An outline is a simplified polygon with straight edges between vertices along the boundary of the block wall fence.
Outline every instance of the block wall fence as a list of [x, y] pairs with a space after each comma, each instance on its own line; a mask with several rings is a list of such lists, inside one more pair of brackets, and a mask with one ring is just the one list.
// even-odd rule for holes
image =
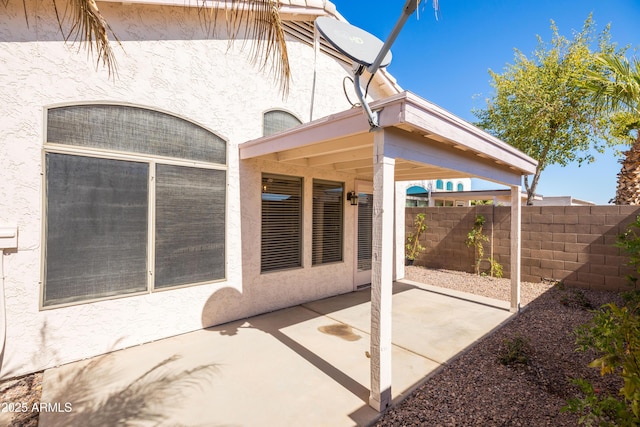
[[[627, 227], [640, 213], [640, 206], [522, 206], [521, 281], [538, 282], [545, 280], [563, 281], [567, 286], [587, 289], [608, 290], [628, 290], [632, 289], [626, 276], [636, 270], [626, 265], [629, 259], [615, 244], [617, 235], [625, 231]], [[510, 277], [510, 207], [484, 205], [471, 207], [428, 207], [406, 208], [405, 215], [406, 233], [411, 232], [417, 213], [424, 213], [428, 230], [419, 238], [426, 251], [416, 258], [414, 265], [470, 272], [474, 273], [474, 249], [466, 246], [465, 241], [477, 215], [483, 215], [485, 219], [484, 233], [491, 240], [485, 244], [485, 258], [492, 257], [503, 266], [504, 277]], [[481, 265], [481, 271], [489, 271], [489, 263], [485, 260]]]

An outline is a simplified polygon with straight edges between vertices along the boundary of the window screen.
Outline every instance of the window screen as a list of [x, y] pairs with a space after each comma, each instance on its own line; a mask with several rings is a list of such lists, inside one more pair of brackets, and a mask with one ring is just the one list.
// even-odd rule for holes
[[157, 166], [156, 180], [155, 287], [160, 288], [221, 279], [225, 278], [225, 171], [201, 169], [161, 164]]
[[189, 121], [165, 113], [132, 106], [91, 104], [52, 108], [48, 110], [47, 121], [47, 142], [57, 143], [115, 151], [131, 152], [150, 155], [226, 164], [226, 142], [211, 132]]
[[298, 267], [302, 266], [302, 178], [273, 175], [262, 175], [262, 204], [261, 267], [262, 272]]
[[147, 232], [148, 210], [148, 164], [86, 157], [46, 153], [47, 195], [46, 251], [44, 305], [59, 304], [147, 290]]
[[292, 128], [301, 124], [301, 121], [291, 114], [285, 111], [279, 110], [274, 110], [265, 113], [263, 119], [263, 135], [266, 136], [278, 133], [288, 129]]
[[[129, 106], [91, 104], [54, 108], [47, 111], [47, 143], [65, 144], [65, 154], [54, 153], [56, 146], [45, 145], [46, 209], [43, 307], [216, 280], [225, 278], [226, 144], [221, 138], [189, 121], [167, 114], [142, 108]], [[132, 161], [105, 158], [116, 152], [127, 152]], [[206, 167], [193, 167], [193, 160], [209, 163]], [[170, 166], [165, 157], [172, 157]]]
[[312, 265], [343, 261], [343, 183], [315, 180], [313, 182], [313, 209], [312, 242]]

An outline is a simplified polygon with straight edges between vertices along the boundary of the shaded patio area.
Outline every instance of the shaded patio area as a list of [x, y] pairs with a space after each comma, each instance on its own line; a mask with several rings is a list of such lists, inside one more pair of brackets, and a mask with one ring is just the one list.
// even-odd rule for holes
[[[42, 402], [69, 404], [71, 411], [43, 412], [40, 417], [40, 426], [84, 425], [116, 425], [134, 422], [138, 425], [174, 425], [197, 426], [230, 425], [327, 425], [338, 426], [367, 425], [378, 417], [379, 413], [369, 406], [371, 291], [363, 290], [309, 303], [128, 349], [49, 370], [45, 373]], [[462, 351], [511, 317], [508, 303], [458, 293], [454, 298], [443, 289], [436, 293], [419, 284], [399, 281], [393, 285], [392, 396], [395, 402], [413, 389], [426, 377]]]

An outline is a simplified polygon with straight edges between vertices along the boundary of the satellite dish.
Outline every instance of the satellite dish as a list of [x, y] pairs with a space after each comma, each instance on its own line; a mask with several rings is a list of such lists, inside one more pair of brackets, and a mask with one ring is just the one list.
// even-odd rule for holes
[[[318, 30], [327, 41], [338, 51], [356, 63], [366, 67], [371, 66], [375, 61], [384, 44], [380, 39], [365, 31], [348, 23], [324, 16], [316, 19], [315, 23]], [[392, 58], [391, 52], [387, 51], [379, 67], [384, 67], [388, 66]]]
[[324, 16], [318, 17], [315, 21], [316, 28], [332, 46], [354, 62], [354, 89], [368, 117], [371, 132], [379, 129], [378, 116], [377, 112], [372, 112], [363, 94], [360, 85], [360, 77], [366, 69], [371, 75], [375, 74], [380, 67], [386, 67], [391, 61], [392, 56], [390, 50], [391, 46], [410, 15], [414, 12], [421, 0], [406, 0], [402, 13], [388, 38], [384, 43], [374, 36], [361, 29], [342, 21]]

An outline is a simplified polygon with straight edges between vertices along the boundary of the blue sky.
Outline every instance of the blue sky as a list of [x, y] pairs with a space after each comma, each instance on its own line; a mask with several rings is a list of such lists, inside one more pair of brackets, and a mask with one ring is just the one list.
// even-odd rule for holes
[[[530, 57], [537, 44], [536, 34], [548, 42], [551, 38], [550, 21], [555, 20], [561, 34], [570, 37], [574, 30], [580, 30], [589, 13], [593, 13], [598, 33], [611, 23], [612, 40], [622, 46], [629, 44], [640, 51], [640, 0], [439, 0], [439, 20], [435, 19], [431, 0], [424, 0], [417, 11], [408, 21], [392, 47], [393, 59], [388, 69], [403, 89], [411, 91], [468, 121], [475, 122], [472, 108], [483, 108], [492, 93], [488, 69], [501, 73], [507, 63], [513, 63], [515, 47]], [[598, 154], [594, 163], [579, 167], [575, 164], [566, 167], [550, 166], [542, 173], [537, 192], [547, 196], [568, 195], [605, 205], [615, 195], [616, 175], [619, 170], [618, 156], [613, 148], [602, 154]], [[368, 1], [332, 0], [341, 14], [351, 23], [385, 40], [399, 17], [406, 0], [374, 0]], [[474, 189], [496, 187], [474, 180]]]

